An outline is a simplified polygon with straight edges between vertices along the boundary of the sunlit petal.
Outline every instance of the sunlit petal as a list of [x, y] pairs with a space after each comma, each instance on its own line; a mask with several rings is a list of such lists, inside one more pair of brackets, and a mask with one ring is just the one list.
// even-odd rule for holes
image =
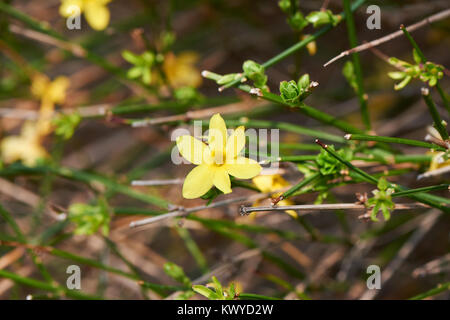
[[210, 190], [213, 185], [213, 176], [214, 172], [210, 170], [209, 165], [203, 164], [205, 165], [199, 165], [189, 172], [185, 179], [183, 186], [182, 193], [184, 198], [188, 199], [192, 199], [200, 197]]
[[209, 131], [208, 142], [211, 150], [214, 154], [218, 154], [219, 156], [223, 155], [225, 150], [227, 138], [227, 130], [225, 122], [220, 114], [216, 114], [211, 117], [209, 127]]
[[225, 194], [230, 193], [232, 192], [231, 187], [231, 182], [228, 174], [226, 170], [225, 170], [222, 165], [221, 167], [215, 167], [214, 172], [213, 184], [221, 191]]
[[177, 138], [176, 142], [179, 151], [182, 156], [191, 163], [199, 165], [203, 163], [211, 163], [210, 150], [208, 146], [201, 141], [193, 137], [188, 135], [184, 135]]
[[234, 130], [234, 131], [227, 140], [226, 149], [226, 155], [227, 159], [231, 159], [237, 157], [242, 150], [245, 146], [245, 130], [244, 126], [241, 126]]
[[262, 168], [255, 160], [243, 157], [238, 157], [230, 162], [228, 162], [223, 166], [229, 174], [237, 178], [244, 179], [248, 179], [252, 178], [256, 176], [261, 172]]
[[110, 18], [110, 13], [108, 8], [104, 4], [100, 2], [100, 3], [96, 1], [92, 2], [87, 2], [84, 10], [86, 12], [84, 13], [87, 21], [92, 28], [96, 30], [104, 30], [108, 26]]

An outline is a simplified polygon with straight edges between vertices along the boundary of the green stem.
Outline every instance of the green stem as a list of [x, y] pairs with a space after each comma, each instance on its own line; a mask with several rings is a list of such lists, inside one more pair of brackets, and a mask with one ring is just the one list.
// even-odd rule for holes
[[[422, 63], [424, 64], [428, 61], [427, 60], [425, 56], [415, 40], [413, 38], [411, 35], [403, 25], [401, 25], [401, 29], [416, 51], [420, 58]], [[450, 115], [450, 108], [449, 101], [446, 96], [439, 82], [436, 83], [436, 88], [439, 94], [440, 95], [446, 109], [449, 113]]]
[[[325, 124], [333, 126], [340, 129], [345, 132], [356, 133], [363, 132], [350, 124], [345, 121], [336, 118], [326, 113], [315, 108], [309, 106], [303, 103], [299, 105], [294, 104], [290, 104], [283, 101], [281, 97], [275, 94], [266, 91], [262, 91], [259, 97], [265, 100], [275, 103], [283, 105], [287, 107], [297, 109], [304, 114]], [[250, 93], [252, 89], [252, 86], [242, 84], [237, 87], [245, 92]]]
[[428, 291], [415, 296], [409, 299], [412, 300], [422, 300], [426, 298], [434, 296], [442, 292], [444, 292], [448, 290], [450, 290], [450, 282], [445, 282], [447, 283], [440, 284], [436, 287]]
[[[299, 50], [305, 47], [309, 43], [314, 41], [334, 28], [331, 24], [320, 29], [312, 35], [306, 38], [273, 57], [261, 65], [266, 69], [278, 63]], [[358, 0], [351, 6], [351, 11], [353, 12], [363, 4], [366, 0]], [[228, 84], [223, 88], [228, 88], [236, 85], [240, 83], [243, 77], [240, 77], [234, 81]], [[342, 18], [345, 18], [345, 12], [340, 14]]]
[[[344, 160], [339, 154], [317, 139], [316, 142], [326, 151], [332, 156], [352, 170], [360, 176], [362, 180], [376, 185], [378, 184], [378, 179], [371, 175], [356, 167], [348, 161]], [[446, 206], [447, 199], [427, 194], [419, 193], [417, 194], [408, 194], [407, 196], [412, 199], [442, 210], [443, 212], [450, 213], [450, 207]], [[390, 187], [397, 191], [407, 191], [408, 189], [399, 185], [389, 183], [389, 187]]]
[[360, 134], [349, 134], [344, 137], [348, 140], [367, 141], [372, 141], [392, 143], [402, 144], [431, 149], [442, 151], [446, 151], [446, 149], [440, 146], [425, 142], [417, 140], [403, 138], [389, 137], [379, 136]]
[[55, 284], [51, 284], [30, 278], [21, 276], [17, 274], [4, 270], [0, 270], [0, 277], [7, 278], [13, 280], [14, 282], [22, 284], [31, 287], [59, 294], [63, 293], [65, 296], [76, 299], [98, 300], [102, 298], [100, 297], [87, 295], [79, 292], [75, 290], [70, 290], [63, 287]]
[[[365, 93], [361, 66], [358, 52], [352, 53], [352, 57], [356, 79], [357, 89], [357, 93], [360, 105], [361, 110], [361, 114], [363, 122], [367, 130], [371, 130], [370, 118], [368, 110], [367, 97]], [[351, 48], [356, 47], [357, 45], [357, 36], [352, 12], [350, 4], [350, 0], [344, 0], [344, 11], [345, 11], [348, 36]]]
[[438, 190], [442, 190], [449, 189], [450, 185], [450, 184], [442, 184], [438, 185], [430, 186], [420, 188], [412, 189], [407, 190], [403, 191], [396, 192], [392, 194], [392, 197], [397, 197], [406, 196], [411, 194], [424, 192]]
[[45, 174], [49, 172], [53, 173], [68, 179], [80, 181], [90, 185], [94, 182], [99, 183], [111, 191], [117, 192], [164, 209], [168, 208], [169, 204], [166, 200], [152, 194], [138, 192], [128, 186], [120, 184], [113, 180], [98, 174], [86, 172], [64, 167], [50, 166], [44, 166], [28, 167], [18, 164], [14, 164], [0, 170], [0, 176], [7, 176], [21, 174]]
[[305, 178], [300, 182], [285, 192], [277, 199], [274, 201], [278, 202], [291, 196], [297, 192], [299, 190], [312, 182], [316, 179], [320, 177], [320, 173], [316, 173], [312, 175], [306, 178]]
[[429, 110], [434, 122], [434, 125], [443, 140], [447, 140], [449, 139], [449, 135], [447, 129], [443, 126], [443, 121], [440, 116], [433, 101], [430, 96], [429, 90], [423, 87], [422, 92], [422, 96]]
[[313, 137], [316, 135], [322, 139], [334, 142], [342, 143], [346, 143], [346, 140], [340, 136], [332, 134], [327, 133], [322, 131], [308, 128], [293, 124], [283, 122], [279, 122], [260, 120], [225, 120], [226, 124], [232, 126], [238, 126], [243, 125], [247, 127], [256, 128], [266, 128], [270, 129], [273, 128], [277, 129], [284, 130], [295, 133]]
[[450, 104], [448, 99], [439, 82], [436, 83], [436, 88], [439, 94], [440, 95], [446, 109], [450, 116]]
[[240, 293], [238, 297], [239, 297], [240, 300], [280, 300], [280, 299], [273, 297], [256, 294], [246, 293]]

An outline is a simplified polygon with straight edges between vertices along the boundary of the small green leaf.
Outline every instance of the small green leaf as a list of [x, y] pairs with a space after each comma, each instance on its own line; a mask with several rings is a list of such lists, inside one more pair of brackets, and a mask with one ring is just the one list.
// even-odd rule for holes
[[399, 83], [394, 85], [394, 89], [396, 90], [400, 90], [402, 89], [411, 81], [412, 77], [411, 76], [407, 76]]
[[183, 284], [188, 287], [191, 287], [191, 281], [185, 274], [183, 269], [179, 266], [174, 263], [170, 262], [168, 262], [164, 264], [164, 269], [165, 273], [171, 277], [178, 282]]
[[215, 292], [208, 288], [202, 285], [195, 285], [192, 287], [193, 291], [194, 291], [199, 294], [204, 296], [210, 300], [218, 300], [219, 297], [218, 296]]
[[401, 71], [398, 71], [394, 72], [389, 72], [388, 75], [391, 79], [397, 80], [404, 79], [402, 78], [406, 77], [406, 73]]

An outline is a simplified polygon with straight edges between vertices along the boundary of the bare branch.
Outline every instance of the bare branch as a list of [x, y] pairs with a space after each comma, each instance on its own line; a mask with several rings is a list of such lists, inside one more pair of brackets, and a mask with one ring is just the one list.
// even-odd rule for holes
[[[324, 68], [325, 67], [343, 57], [356, 52], [360, 52], [365, 50], [379, 45], [394, 39], [404, 34], [402, 30], [399, 30], [395, 32], [387, 35], [383, 37], [372, 41], [342, 52], [337, 56], [333, 58], [324, 64]], [[424, 26], [432, 23], [446, 18], [450, 16], [450, 9], [447, 9], [430, 16], [406, 28], [407, 31], [410, 32], [414, 31]]]

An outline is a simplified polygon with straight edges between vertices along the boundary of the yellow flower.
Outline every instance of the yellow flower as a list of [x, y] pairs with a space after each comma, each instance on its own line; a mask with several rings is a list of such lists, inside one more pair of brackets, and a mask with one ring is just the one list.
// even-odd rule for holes
[[25, 165], [32, 166], [36, 164], [36, 160], [47, 156], [46, 150], [41, 146], [38, 125], [32, 122], [26, 122], [22, 127], [21, 134], [18, 136], [10, 136], [3, 139], [0, 146], [1, 154], [2, 158], [5, 163], [11, 163], [20, 160], [22, 160]]
[[[265, 193], [274, 192], [289, 186], [289, 183], [280, 175], [277, 174], [273, 175], [260, 175], [253, 178], [252, 180], [258, 189]], [[279, 202], [278, 205], [285, 206], [295, 204], [291, 201], [286, 199]], [[287, 210], [286, 212], [294, 218], [297, 218], [297, 213], [293, 210]], [[274, 194], [271, 196], [277, 197], [282, 194], [280, 192]], [[252, 205], [255, 206], [259, 206], [259, 202], [257, 202]]]
[[104, 30], [108, 26], [110, 18], [110, 13], [107, 4], [112, 0], [62, 0], [62, 2], [59, 10], [61, 15], [66, 18], [72, 15], [78, 11], [74, 11], [74, 6], [79, 8], [79, 12], [84, 14], [87, 21], [92, 28], [96, 30]]
[[54, 110], [55, 103], [63, 104], [66, 97], [66, 90], [69, 84], [68, 78], [61, 76], [52, 81], [46, 76], [42, 74], [37, 74], [32, 77], [31, 91], [35, 96], [41, 99], [41, 103], [39, 117], [36, 122], [25, 122], [21, 130], [21, 134], [17, 136], [10, 136], [3, 139], [0, 145], [1, 156], [5, 163], [12, 163], [21, 159], [25, 165], [32, 166], [36, 164], [36, 159], [47, 157], [47, 152], [41, 145], [42, 138], [51, 132], [51, 120]]
[[41, 104], [39, 118], [37, 126], [37, 133], [41, 136], [47, 135], [51, 130], [51, 120], [54, 110], [54, 104], [64, 104], [66, 97], [66, 91], [70, 83], [68, 78], [64, 76], [59, 76], [53, 82], [45, 75], [41, 74], [37, 74], [32, 78], [31, 91], [36, 97], [41, 98]]
[[445, 152], [428, 152], [427, 154], [431, 155], [432, 157], [428, 171], [431, 171], [439, 169], [450, 165], [450, 159], [449, 159], [445, 161], [444, 160], [443, 156], [445, 155]]
[[195, 64], [199, 59], [198, 55], [194, 52], [184, 52], [176, 56], [172, 53], [166, 54], [163, 65], [163, 69], [168, 81], [171, 86], [175, 88], [186, 87], [193, 87], [195, 88], [201, 86], [202, 78], [200, 72], [196, 69]]
[[240, 125], [228, 138], [226, 125], [220, 114], [216, 114], [210, 119], [208, 141], [208, 145], [197, 139], [188, 135], [178, 137], [176, 141], [179, 151], [183, 157], [193, 164], [197, 165], [187, 176], [184, 182], [182, 193], [184, 198], [188, 199], [192, 199], [200, 197], [210, 190], [213, 185], [226, 194], [232, 192], [231, 187], [230, 175], [240, 179], [249, 179], [254, 177], [260, 173], [262, 167], [254, 160], [239, 156], [245, 145], [245, 128]]

